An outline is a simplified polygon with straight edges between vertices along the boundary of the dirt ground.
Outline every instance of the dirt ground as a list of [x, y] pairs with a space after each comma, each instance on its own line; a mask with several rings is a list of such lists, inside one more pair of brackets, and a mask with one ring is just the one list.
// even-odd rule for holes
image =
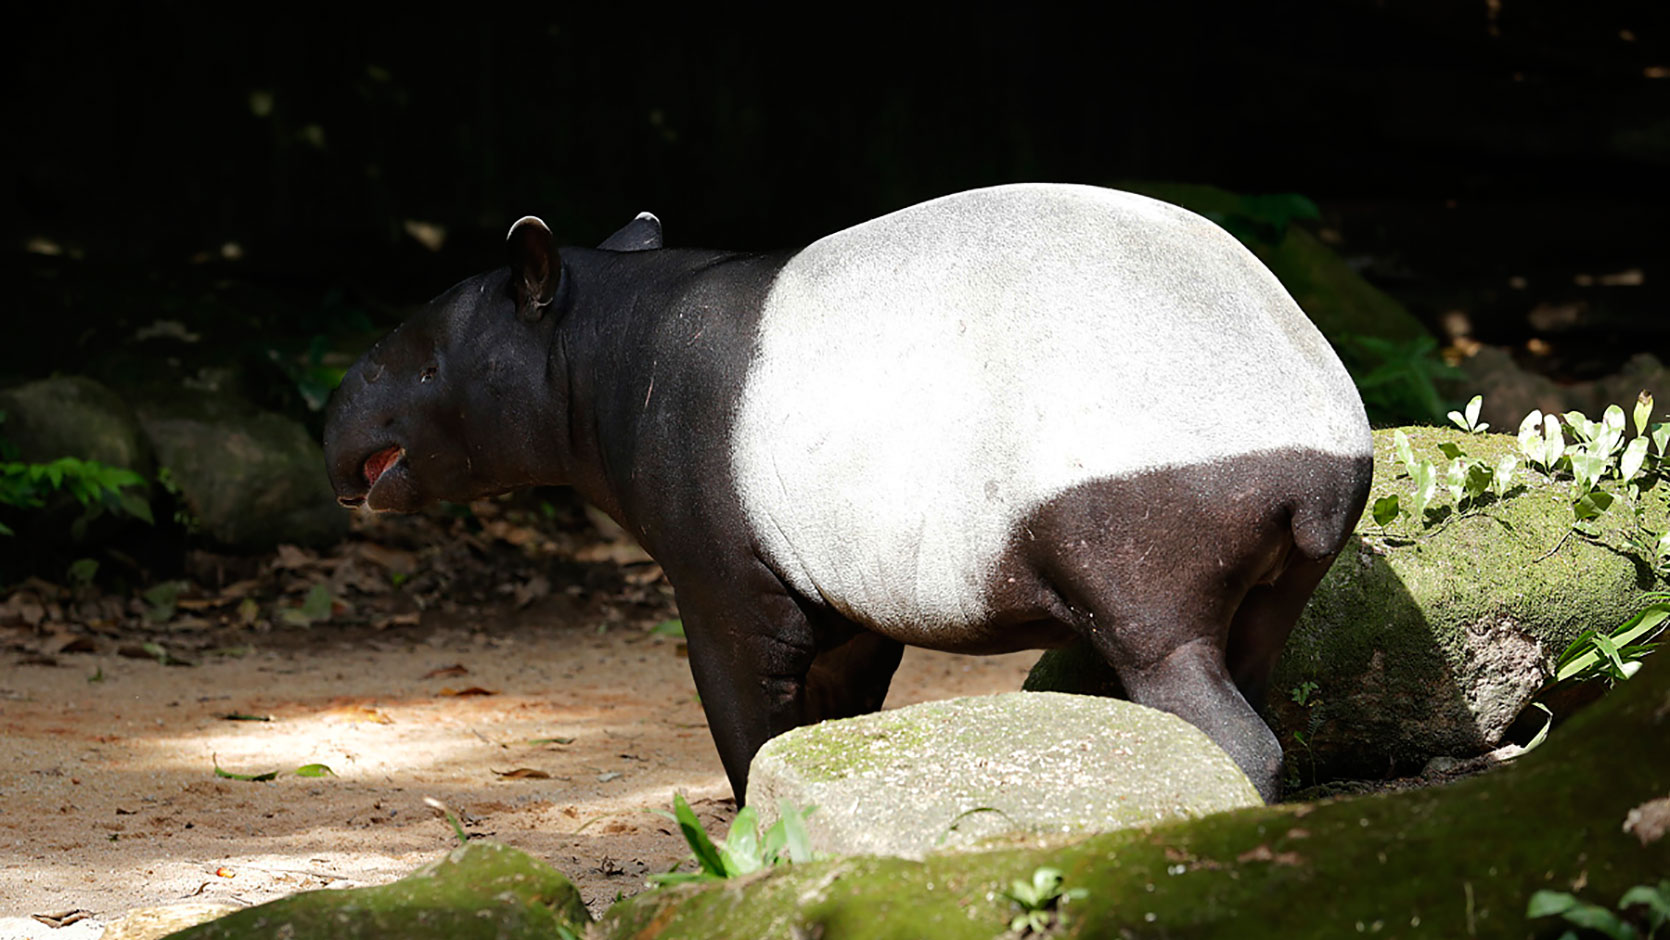
[[[172, 619], [155, 629], [198, 630], [199, 641], [169, 646], [193, 665], [168, 665], [117, 638], [44, 617], [12, 627], [0, 674], [0, 938], [92, 938], [115, 915], [137, 908], [204, 899], [254, 904], [296, 891], [381, 883], [400, 877], [456, 844], [450, 828], [423, 800], [433, 796], [454, 809], [470, 832], [527, 850], [572, 877], [595, 912], [644, 886], [646, 873], [669, 869], [689, 853], [672, 824], [646, 810], [670, 808], [674, 791], [684, 793], [716, 834], [734, 813], [734, 803], [703, 718], [679, 638], [653, 628], [675, 614], [654, 566], [606, 539], [548, 540], [544, 554], [523, 543], [507, 565], [494, 556], [521, 528], [474, 534], [479, 550], [464, 568], [505, 581], [477, 591], [484, 604], [437, 603], [421, 613], [390, 613], [421, 592], [354, 590], [354, 559], [410, 551], [416, 576], [444, 567], [442, 549], [419, 547], [439, 523], [394, 537], [365, 523], [353, 542], [330, 554], [291, 554], [261, 561], [272, 589], [190, 582]], [[887, 705], [1018, 689], [1035, 654], [969, 658], [911, 650], [899, 672]], [[248, 623], [248, 597], [280, 614], [311, 580], [338, 597], [338, 615], [323, 622]], [[431, 595], [470, 594], [469, 577], [455, 574], [431, 585]], [[217, 777], [216, 765], [230, 773], [279, 775], [265, 782]], [[298, 776], [294, 770], [316, 763], [330, 768], [331, 776]], [[565, 571], [593, 584], [550, 586]], [[550, 568], [587, 553], [589, 568]], [[57, 916], [56, 928], [33, 915]]]

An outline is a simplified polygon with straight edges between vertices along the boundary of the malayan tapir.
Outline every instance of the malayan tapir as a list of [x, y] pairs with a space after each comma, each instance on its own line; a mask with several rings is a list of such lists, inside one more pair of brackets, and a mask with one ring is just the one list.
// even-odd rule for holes
[[768, 738], [800, 725], [879, 709], [905, 645], [986, 655], [1085, 640], [1109, 663], [1133, 701], [1181, 715], [1236, 760], [1267, 800], [1279, 795], [1280, 745], [1254, 709], [1295, 619], [1360, 517], [1371, 480], [1371, 437], [1360, 398], [1337, 356], [1273, 275], [1228, 233], [1196, 214], [1143, 196], [1087, 186], [1024, 184], [965, 191], [897, 211], [787, 252], [755, 253], [664, 248], [659, 220], [645, 212], [596, 249], [558, 248], [541, 220], [523, 217], [509, 231], [509, 266], [460, 282], [379, 342], [349, 370], [333, 399], [324, 436], [330, 476], [341, 503], [402, 512], [538, 484], [569, 484], [629, 530], [665, 569], [683, 619], [692, 671], [721, 759], [740, 802], [752, 757]]

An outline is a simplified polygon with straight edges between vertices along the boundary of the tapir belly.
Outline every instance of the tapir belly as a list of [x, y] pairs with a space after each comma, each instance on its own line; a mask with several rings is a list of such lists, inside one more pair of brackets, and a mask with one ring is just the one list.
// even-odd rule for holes
[[1240, 498], [1261, 527], [1282, 498], [1268, 468], [1243, 479], [1239, 467], [1307, 459], [1358, 461], [1371, 447], [1359, 397], [1338, 359], [1273, 277], [1229, 235], [1197, 216], [1145, 198], [1083, 187], [1020, 186], [977, 191], [918, 206], [830, 236], [788, 261], [767, 297], [732, 436], [732, 466], [740, 501], [765, 555], [792, 587], [900, 640], [926, 646], [1007, 645], [990, 633], [1048, 607], [1046, 586], [1007, 587], [1026, 578], [1030, 519], [1078, 504], [1105, 515], [1106, 551], [1159, 537], [1144, 516], [1144, 486], [1187, 492], [1201, 480]]

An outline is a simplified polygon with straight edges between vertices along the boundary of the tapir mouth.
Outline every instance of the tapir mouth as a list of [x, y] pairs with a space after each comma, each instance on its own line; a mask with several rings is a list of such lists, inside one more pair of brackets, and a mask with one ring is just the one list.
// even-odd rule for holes
[[366, 484], [365, 491], [357, 495], [340, 495], [337, 500], [341, 505], [352, 508], [366, 504], [370, 491], [383, 476], [404, 457], [405, 450], [396, 444], [370, 454], [361, 464], [361, 473]]
[[368, 456], [363, 465], [363, 474], [368, 487], [374, 487], [378, 480], [389, 467], [404, 456], [404, 450], [398, 446], [391, 446]]

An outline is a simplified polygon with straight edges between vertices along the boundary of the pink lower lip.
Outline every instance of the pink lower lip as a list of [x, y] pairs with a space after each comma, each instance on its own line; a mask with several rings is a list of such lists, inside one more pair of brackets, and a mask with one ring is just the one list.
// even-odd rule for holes
[[403, 450], [397, 446], [392, 446], [367, 457], [363, 467], [363, 472], [368, 486], [374, 486], [382, 474], [402, 456]]

